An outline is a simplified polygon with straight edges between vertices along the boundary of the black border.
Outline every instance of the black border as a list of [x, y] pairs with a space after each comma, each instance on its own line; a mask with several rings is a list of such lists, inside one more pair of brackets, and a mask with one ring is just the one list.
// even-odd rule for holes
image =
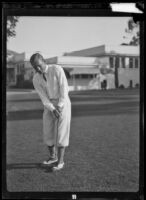
[[77, 195], [77, 199], [82, 198], [117, 198], [130, 200], [135, 199], [140, 199], [143, 194], [144, 182], [144, 140], [144, 132], [143, 128], [144, 126], [143, 121], [144, 115], [143, 110], [144, 112], [144, 67], [140, 67], [140, 164], [139, 187], [139, 191], [135, 192], [75, 192], [39, 192], [11, 192], [7, 191], [6, 182], [6, 132], [3, 130], [6, 130], [6, 70], [5, 65], [6, 67], [6, 19], [8, 15], [23, 16], [62, 16], [73, 17], [78, 16], [87, 17], [85, 16], [91, 17], [113, 16], [129, 16], [134, 17], [135, 21], [140, 21], [140, 66], [144, 66], [144, 18], [143, 14], [126, 13], [112, 12], [108, 2], [104, 3], [102, 2], [96, 3], [80, 3], [71, 3], [57, 4], [56, 2], [52, 3], [42, 2], [3, 2], [2, 7], [2, 101], [2, 152], [3, 150], [2, 159], [2, 199], [39, 199], [43, 198], [50, 199], [72, 199], [72, 195], [75, 194]]

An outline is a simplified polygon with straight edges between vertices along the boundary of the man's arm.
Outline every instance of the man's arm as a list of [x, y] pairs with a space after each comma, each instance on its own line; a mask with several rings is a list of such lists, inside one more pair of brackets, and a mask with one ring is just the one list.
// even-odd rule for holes
[[61, 66], [59, 66], [59, 70], [57, 70], [58, 72], [58, 79], [60, 90], [60, 96], [59, 101], [57, 106], [59, 111], [61, 111], [64, 106], [65, 102], [65, 100], [68, 96], [68, 90], [69, 92], [68, 85], [68, 84], [66, 76], [64, 72], [64, 71]]
[[43, 105], [51, 111], [52, 111], [52, 113], [55, 108], [51, 101], [49, 99], [46, 93], [40, 83], [35, 79], [33, 79], [33, 84], [35, 89], [40, 97], [41, 101], [42, 101]]

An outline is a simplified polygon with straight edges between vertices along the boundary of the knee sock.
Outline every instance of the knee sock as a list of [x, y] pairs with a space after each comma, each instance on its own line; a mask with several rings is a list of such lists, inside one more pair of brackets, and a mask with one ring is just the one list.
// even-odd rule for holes
[[49, 151], [50, 155], [50, 158], [55, 158], [56, 156], [56, 152], [55, 145], [51, 145], [53, 146], [48, 146]]
[[64, 161], [64, 159], [65, 147], [58, 147], [58, 163], [63, 163]]

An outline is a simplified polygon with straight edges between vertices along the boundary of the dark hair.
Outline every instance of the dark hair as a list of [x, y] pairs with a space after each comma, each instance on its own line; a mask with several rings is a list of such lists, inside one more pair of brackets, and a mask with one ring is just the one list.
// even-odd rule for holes
[[38, 59], [39, 60], [40, 59], [45, 62], [45, 60], [41, 54], [37, 53], [33, 54], [30, 58], [30, 62], [34, 69], [37, 71], [37, 67], [36, 67]]

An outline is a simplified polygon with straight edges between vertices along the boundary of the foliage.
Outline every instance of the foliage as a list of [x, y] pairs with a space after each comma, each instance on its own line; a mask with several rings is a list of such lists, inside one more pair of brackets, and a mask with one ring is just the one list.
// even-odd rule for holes
[[124, 89], [125, 87], [122, 83], [119, 87], [119, 89]]
[[[135, 23], [133, 19], [134, 18], [130, 18], [127, 25], [128, 25], [128, 28], [125, 29], [126, 35], [131, 37], [131, 39], [129, 43], [127, 45], [132, 45], [136, 46], [139, 45], [140, 38], [139, 27], [139, 22]], [[122, 45], [126, 45], [127, 44], [123, 43]], [[126, 38], [126, 36], [123, 37]]]
[[16, 35], [15, 29], [16, 25], [16, 24], [18, 21], [19, 17], [17, 16], [7, 16], [7, 39], [11, 37], [15, 37]]

